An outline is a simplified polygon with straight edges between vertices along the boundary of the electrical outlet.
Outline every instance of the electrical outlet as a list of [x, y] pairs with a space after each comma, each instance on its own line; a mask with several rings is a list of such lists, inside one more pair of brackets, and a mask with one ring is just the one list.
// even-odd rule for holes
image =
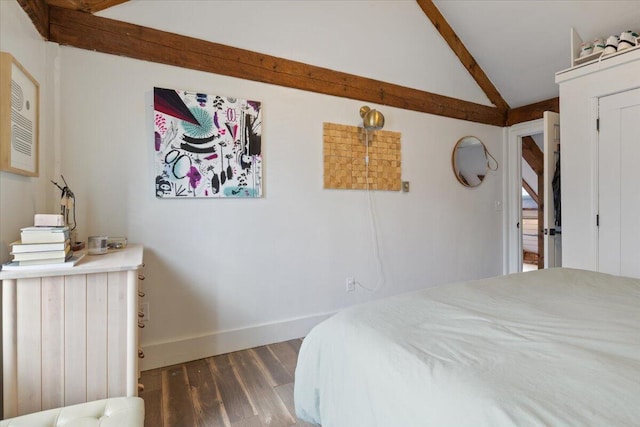
[[402, 181], [402, 192], [409, 192], [410, 190], [410, 182], [408, 181]]
[[140, 304], [140, 310], [143, 314], [144, 316], [139, 320], [143, 320], [141, 321], [145, 322], [150, 320], [150, 316], [149, 303], [147, 302]]
[[354, 278], [352, 277], [348, 277], [346, 280], [346, 292], [353, 292], [355, 291], [356, 283]]

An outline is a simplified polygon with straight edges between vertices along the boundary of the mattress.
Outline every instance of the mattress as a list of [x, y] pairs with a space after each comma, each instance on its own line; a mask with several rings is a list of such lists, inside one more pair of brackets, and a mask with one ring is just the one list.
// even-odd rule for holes
[[294, 392], [297, 417], [327, 427], [492, 426], [640, 426], [640, 280], [572, 269], [558, 268], [440, 286], [381, 300], [344, 310], [314, 328], [305, 339], [299, 353]]

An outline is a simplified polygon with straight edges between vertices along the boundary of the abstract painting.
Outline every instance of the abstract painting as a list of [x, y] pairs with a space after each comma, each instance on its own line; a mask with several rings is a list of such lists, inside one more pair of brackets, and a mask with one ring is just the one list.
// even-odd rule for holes
[[258, 197], [262, 197], [261, 102], [172, 89], [154, 88], [154, 138], [156, 161], [156, 197], [161, 198]]

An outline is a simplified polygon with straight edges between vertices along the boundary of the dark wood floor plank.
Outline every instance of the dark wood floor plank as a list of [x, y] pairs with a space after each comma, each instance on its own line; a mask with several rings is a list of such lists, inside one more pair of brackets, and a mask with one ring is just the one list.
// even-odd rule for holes
[[144, 400], [145, 406], [145, 427], [163, 427], [164, 425], [162, 417], [163, 412], [162, 405], [162, 369], [160, 368], [141, 372], [140, 382], [144, 385], [144, 391], [140, 392], [139, 395]]
[[211, 372], [216, 383], [228, 418], [231, 424], [257, 415], [257, 411], [250, 400], [241, 382], [235, 369], [232, 365], [228, 355], [220, 355], [206, 359], [210, 366]]
[[187, 373], [195, 416], [195, 422], [194, 427], [216, 427], [220, 426], [229, 427], [230, 423], [227, 416], [209, 365], [206, 360], [197, 360], [186, 364]]
[[164, 427], [174, 427], [195, 426], [195, 420], [193, 407], [185, 365], [181, 364], [169, 367], [162, 371], [162, 402]]
[[289, 374], [282, 364], [269, 348], [268, 346], [260, 346], [250, 350], [253, 354], [254, 357], [264, 369], [266, 376], [270, 381], [272, 387], [292, 382], [293, 380], [293, 375]]
[[248, 394], [253, 402], [263, 423], [273, 427], [289, 427], [296, 422], [267, 379], [264, 375], [262, 370], [250, 352], [237, 352], [230, 355], [231, 360], [241, 377]]
[[285, 342], [270, 344], [268, 347], [276, 357], [281, 364], [293, 379], [295, 373], [295, 369], [297, 364], [297, 359], [298, 353], [294, 350], [292, 346]]
[[314, 425], [298, 419], [295, 415], [294, 398], [294, 383], [288, 383], [275, 387], [276, 392], [291, 414], [297, 421], [295, 426], [306, 427], [314, 427]]
[[164, 424], [162, 416], [163, 412], [162, 407], [162, 392], [161, 387], [155, 390], [147, 391], [145, 387], [145, 391], [140, 393], [139, 396], [144, 400], [145, 408], [145, 412], [144, 427], [164, 427]]
[[141, 372], [141, 376], [140, 381], [144, 386], [145, 391], [154, 391], [162, 389], [162, 368], [159, 368]]
[[145, 427], [312, 427], [308, 424], [295, 418], [293, 392], [293, 377], [302, 338], [284, 342], [181, 364], [142, 372], [141, 381], [146, 388], [139, 395], [145, 400]]

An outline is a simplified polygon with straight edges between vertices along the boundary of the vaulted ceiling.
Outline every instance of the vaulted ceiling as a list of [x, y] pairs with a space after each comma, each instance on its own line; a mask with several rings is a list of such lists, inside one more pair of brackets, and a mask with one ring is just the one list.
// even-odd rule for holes
[[624, 29], [640, 32], [640, 0], [435, 0], [435, 4], [493, 82], [506, 101], [514, 108], [557, 96], [558, 88], [554, 81], [554, 73], [571, 67], [570, 30], [572, 26], [584, 41], [590, 42], [597, 38], [621, 33]]
[[[495, 125], [504, 126], [541, 117], [543, 110], [558, 111], [559, 105], [554, 77], [555, 72], [568, 67], [570, 62], [569, 31], [574, 26], [585, 40], [620, 32], [640, 23], [640, 0], [624, 1], [507, 1], [467, 0], [449, 1], [415, 0], [417, 14], [421, 8], [425, 25], [433, 25], [444, 39], [485, 95], [486, 102], [471, 102], [405, 86], [400, 82], [389, 82], [347, 73], [256, 51], [229, 46], [217, 41], [185, 36], [181, 28], [163, 28], [161, 23], [116, 13], [128, 9], [112, 8], [128, 0], [18, 0], [45, 39], [61, 44], [226, 75], [434, 114]], [[149, 1], [138, 2], [134, 0], [126, 4], [140, 8], [153, 7]], [[179, 2], [163, 2], [163, 8], [179, 7]], [[198, 15], [192, 12], [192, 27], [198, 27]], [[197, 6], [212, 6], [203, 2]]]

